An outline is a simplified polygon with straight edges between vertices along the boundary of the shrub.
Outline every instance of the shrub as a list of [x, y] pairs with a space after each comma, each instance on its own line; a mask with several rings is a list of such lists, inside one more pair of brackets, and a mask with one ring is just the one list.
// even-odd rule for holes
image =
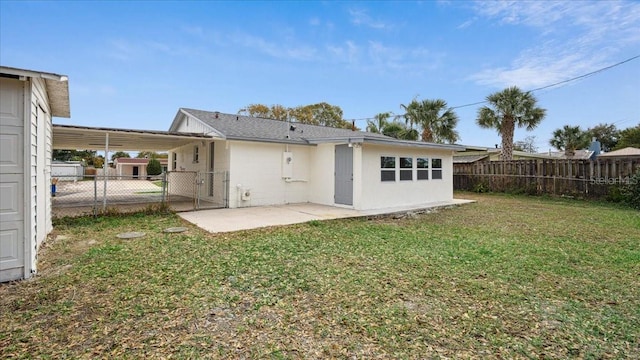
[[632, 176], [631, 176], [626, 184], [620, 188], [620, 193], [623, 199], [623, 202], [632, 207], [636, 209], [640, 209], [640, 170], [639, 170]]
[[482, 182], [481, 182], [479, 183], [478, 183], [474, 186], [473, 191], [477, 193], [486, 193], [490, 190], [488, 185]]
[[162, 167], [158, 159], [153, 158], [149, 160], [147, 167], [147, 174], [151, 176], [158, 175], [162, 173]]

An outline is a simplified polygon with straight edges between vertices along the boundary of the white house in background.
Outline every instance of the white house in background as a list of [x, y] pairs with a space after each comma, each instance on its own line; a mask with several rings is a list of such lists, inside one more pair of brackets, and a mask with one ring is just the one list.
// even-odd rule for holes
[[56, 161], [54, 160], [51, 165], [51, 177], [56, 178], [60, 181], [78, 181], [83, 179], [84, 175], [84, 165], [82, 161]]
[[[150, 159], [144, 158], [126, 158], [117, 158], [114, 160], [115, 174], [119, 179], [146, 179], [147, 175], [147, 166]], [[157, 158], [160, 163], [164, 173], [167, 171], [167, 167], [168, 161], [166, 158]]]
[[226, 190], [228, 197], [227, 207], [240, 207], [309, 202], [320, 204], [342, 206], [363, 210], [422, 205], [453, 200], [453, 153], [464, 148], [459, 146], [400, 140], [378, 134], [214, 112], [180, 108], [168, 132], [201, 133], [212, 137], [169, 150], [169, 170], [204, 172], [223, 172], [227, 174], [227, 189], [217, 189], [211, 184], [210, 196], [214, 198]]
[[70, 118], [68, 80], [66, 76], [50, 73], [0, 66], [0, 282], [32, 277], [36, 270], [37, 250], [52, 229], [51, 214], [51, 195], [50, 191], [51, 177], [52, 131], [52, 116]]

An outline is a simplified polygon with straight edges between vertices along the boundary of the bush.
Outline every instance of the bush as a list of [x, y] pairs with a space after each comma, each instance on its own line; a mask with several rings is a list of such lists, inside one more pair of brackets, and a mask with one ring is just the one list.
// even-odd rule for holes
[[147, 167], [147, 174], [151, 176], [158, 175], [162, 173], [162, 167], [158, 159], [153, 158], [149, 160]]
[[640, 170], [639, 170], [632, 176], [631, 176], [626, 184], [620, 188], [620, 193], [622, 197], [624, 203], [625, 203], [633, 208], [640, 210]]
[[479, 183], [478, 183], [474, 186], [473, 191], [477, 193], [486, 193], [490, 190], [488, 185], [482, 182], [481, 182]]

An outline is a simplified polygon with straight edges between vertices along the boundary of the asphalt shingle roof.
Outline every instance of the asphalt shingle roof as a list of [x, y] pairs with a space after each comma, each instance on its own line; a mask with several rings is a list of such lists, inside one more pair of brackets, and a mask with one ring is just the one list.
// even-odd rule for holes
[[[194, 109], [182, 108], [181, 110], [194, 117], [221, 133], [227, 138], [232, 139], [251, 139], [267, 141], [286, 141], [303, 143], [307, 144], [309, 140], [327, 138], [347, 138], [351, 136], [365, 136], [368, 138], [378, 138], [388, 140], [396, 140], [383, 134], [367, 133], [360, 131], [322, 126], [312, 125], [295, 122], [290, 123], [283, 121], [239, 115], [229, 114], [199, 110]], [[290, 130], [290, 126], [295, 127], [295, 130]]]
[[640, 149], [638, 148], [631, 147], [627, 147], [622, 149], [613, 151], [606, 153], [600, 154], [599, 157], [607, 157], [626, 156], [640, 156]]

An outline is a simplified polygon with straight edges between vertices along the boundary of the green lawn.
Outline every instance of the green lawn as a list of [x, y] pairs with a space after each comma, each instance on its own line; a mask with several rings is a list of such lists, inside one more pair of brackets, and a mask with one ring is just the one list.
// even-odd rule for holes
[[[339, 220], [217, 235], [208, 234], [183, 222], [178, 216], [142, 215], [69, 221], [57, 225], [54, 235], [40, 254], [41, 273], [33, 280], [0, 286], [0, 358], [272, 358], [276, 359], [377, 358], [640, 358], [640, 212], [599, 203], [570, 200], [463, 193], [457, 197], [477, 199], [477, 203], [404, 219]], [[123, 231], [146, 231], [147, 237], [122, 241], [114, 236]], [[164, 234], [161, 229], [174, 226], [189, 226], [185, 234]]]

